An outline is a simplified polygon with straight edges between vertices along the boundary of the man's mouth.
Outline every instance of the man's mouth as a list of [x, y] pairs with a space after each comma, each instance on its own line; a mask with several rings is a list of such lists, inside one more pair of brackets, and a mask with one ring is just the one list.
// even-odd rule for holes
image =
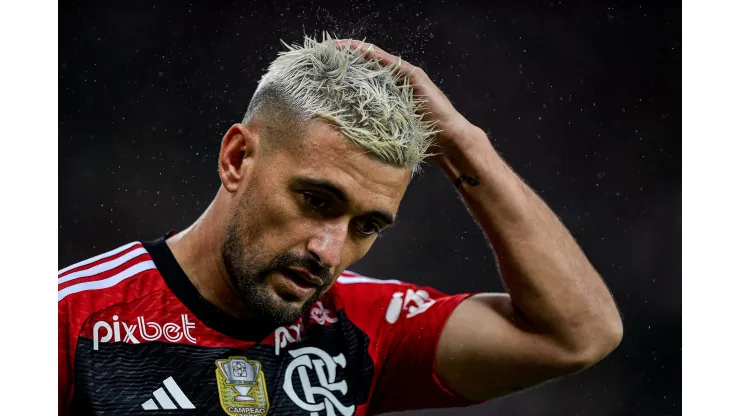
[[321, 287], [323, 283], [322, 279], [304, 270], [288, 268], [287, 272], [300, 279], [304, 281], [308, 284], [317, 287]]
[[309, 278], [310, 274], [305, 275], [294, 269], [282, 268], [276, 271], [281, 278], [280, 282], [276, 288], [279, 294], [284, 297], [286, 296], [293, 301], [301, 299], [308, 299], [319, 291], [321, 286], [314, 283], [312, 278]]
[[[292, 269], [285, 268], [281, 270], [281, 273], [297, 285], [302, 288], [309, 289], [316, 289], [321, 286], [320, 281], [318, 278], [305, 272], [299, 271]], [[316, 283], [317, 280], [320, 283]]]

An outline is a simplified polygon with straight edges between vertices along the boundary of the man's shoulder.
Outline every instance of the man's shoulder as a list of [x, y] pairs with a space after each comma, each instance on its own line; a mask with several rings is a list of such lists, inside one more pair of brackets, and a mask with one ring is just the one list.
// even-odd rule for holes
[[401, 280], [384, 278], [372, 277], [347, 270], [345, 270], [337, 280], [331, 290], [334, 295], [343, 298], [349, 296], [354, 297], [361, 294], [363, 299], [370, 300], [376, 297], [385, 295], [391, 293], [391, 294], [400, 289], [416, 287], [414, 284]]
[[371, 298], [375, 296], [382, 296], [400, 291], [411, 290], [418, 290], [431, 291], [438, 295], [443, 295], [442, 293], [433, 288], [406, 280], [387, 278], [372, 277], [348, 270], [344, 270], [330, 291], [341, 297], [351, 295], [362, 294], [364, 298]]
[[103, 253], [78, 262], [64, 268], [58, 272], [58, 304], [74, 304], [76, 309], [98, 309], [118, 303], [134, 300], [158, 288], [161, 284], [162, 279], [151, 257], [141, 241], [134, 241]]
[[329, 292], [330, 302], [335, 308], [344, 310], [350, 320], [368, 321], [380, 323], [384, 320], [392, 324], [397, 320], [400, 312], [407, 309], [433, 303], [435, 299], [447, 295], [433, 288], [395, 279], [383, 279], [371, 277], [345, 270]]

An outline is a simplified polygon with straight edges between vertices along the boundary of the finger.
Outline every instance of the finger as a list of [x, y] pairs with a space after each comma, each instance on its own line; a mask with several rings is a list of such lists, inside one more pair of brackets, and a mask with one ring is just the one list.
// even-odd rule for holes
[[368, 43], [355, 40], [349, 40], [350, 46], [351, 48], [358, 49], [365, 54], [369, 55], [379, 60], [383, 65], [387, 65], [392, 64], [398, 62], [400, 58], [392, 55], [375, 45]]
[[337, 40], [337, 45], [343, 47], [349, 43], [350, 47], [354, 49], [359, 49], [363, 54], [372, 56], [385, 66], [390, 66], [397, 65], [402, 73], [406, 75], [412, 75], [417, 69], [416, 67], [398, 57], [390, 54], [375, 45], [357, 40], [346, 39]]

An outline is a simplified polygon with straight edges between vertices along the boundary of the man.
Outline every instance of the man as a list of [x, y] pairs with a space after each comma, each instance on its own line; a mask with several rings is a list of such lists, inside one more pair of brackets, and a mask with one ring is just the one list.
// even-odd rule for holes
[[[482, 130], [463, 118], [422, 70], [371, 45], [352, 40], [335, 40], [325, 36], [321, 43], [307, 37], [303, 46], [292, 45], [275, 60], [260, 82], [242, 123], [232, 126], [224, 136], [219, 155], [220, 190], [204, 214], [187, 229], [147, 243], [134, 242], [59, 271], [59, 413], [84, 414], [262, 414], [361, 415], [422, 408], [463, 406], [488, 400], [589, 367], [609, 354], [622, 340], [621, 318], [606, 286], [560, 221], [501, 159]], [[447, 294], [395, 280], [379, 280], [357, 275], [345, 269], [366, 254], [382, 229], [392, 224], [409, 181], [423, 159], [434, 159], [453, 181], [494, 248], [508, 294]]]

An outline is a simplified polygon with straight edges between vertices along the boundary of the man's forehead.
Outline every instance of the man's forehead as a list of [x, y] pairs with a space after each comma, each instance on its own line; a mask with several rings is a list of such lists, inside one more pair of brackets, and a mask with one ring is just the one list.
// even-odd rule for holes
[[303, 132], [304, 136], [295, 141], [297, 146], [291, 156], [295, 176], [306, 177], [338, 184], [350, 194], [355, 190], [381, 195], [387, 198], [400, 201], [410, 180], [411, 174], [410, 169], [393, 166], [379, 160], [367, 150], [361, 148], [350, 141], [335, 128], [325, 121], [317, 121], [310, 124]]
[[313, 119], [305, 124], [299, 133], [302, 137], [298, 138], [297, 143], [301, 149], [317, 155], [325, 153], [331, 155], [338, 155], [341, 153], [363, 153], [363, 150], [349, 141], [337, 128], [326, 121], [321, 119]]

